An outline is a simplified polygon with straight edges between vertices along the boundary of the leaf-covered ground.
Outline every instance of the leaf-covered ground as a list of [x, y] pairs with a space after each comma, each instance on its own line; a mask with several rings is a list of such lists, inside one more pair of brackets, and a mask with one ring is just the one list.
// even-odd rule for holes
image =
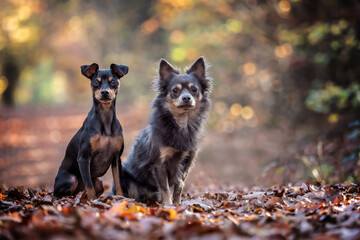
[[296, 186], [280, 186], [267, 189], [254, 188], [252, 189], [229, 187], [215, 193], [186, 194], [183, 199], [182, 204], [177, 206], [148, 206], [120, 196], [103, 196], [91, 202], [87, 201], [83, 191], [74, 197], [58, 199], [45, 189], [15, 188], [2, 188], [0, 196], [0, 239], [159, 239], [187, 239], [191, 238], [216, 239], [238, 238], [266, 239], [360, 239], [360, 198], [359, 185], [350, 185], [340, 184], [329, 186], [317, 186], [304, 183]]

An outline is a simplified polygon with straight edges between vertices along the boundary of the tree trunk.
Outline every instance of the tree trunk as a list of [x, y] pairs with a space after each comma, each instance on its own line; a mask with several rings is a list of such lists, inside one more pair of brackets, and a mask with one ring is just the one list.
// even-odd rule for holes
[[2, 71], [4, 76], [6, 77], [8, 81], [8, 85], [6, 89], [3, 94], [2, 99], [3, 104], [9, 106], [13, 106], [14, 104], [14, 94], [16, 87], [17, 86], [20, 74], [20, 67], [19, 67], [15, 57], [11, 55], [6, 54], [5, 59], [4, 57], [4, 62]]

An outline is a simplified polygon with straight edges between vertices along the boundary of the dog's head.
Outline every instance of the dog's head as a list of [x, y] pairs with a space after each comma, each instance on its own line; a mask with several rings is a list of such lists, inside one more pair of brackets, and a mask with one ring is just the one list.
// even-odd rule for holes
[[170, 65], [167, 61], [163, 59], [160, 61], [159, 74], [159, 79], [157, 82], [158, 91], [160, 96], [166, 97], [168, 109], [174, 114], [182, 114], [192, 110], [198, 108], [203, 97], [208, 97], [211, 90], [211, 80], [206, 75], [206, 66], [204, 58], [200, 57], [186, 70], [186, 74], [181, 74]]
[[103, 70], [99, 70], [98, 64], [94, 63], [90, 65], [85, 65], [81, 66], [81, 71], [83, 75], [91, 80], [91, 85], [93, 93], [94, 98], [102, 103], [109, 103], [115, 100], [118, 91], [120, 87], [120, 78], [121, 78], [128, 73], [128, 67], [123, 65], [111, 64], [110, 69]]

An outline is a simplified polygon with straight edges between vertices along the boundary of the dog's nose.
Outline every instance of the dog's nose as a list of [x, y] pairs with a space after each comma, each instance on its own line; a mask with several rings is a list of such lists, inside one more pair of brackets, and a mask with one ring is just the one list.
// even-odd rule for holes
[[102, 89], [101, 92], [102, 96], [108, 96], [109, 94], [109, 90], [105, 89]]
[[183, 96], [182, 99], [184, 103], [189, 103], [191, 99], [190, 96]]

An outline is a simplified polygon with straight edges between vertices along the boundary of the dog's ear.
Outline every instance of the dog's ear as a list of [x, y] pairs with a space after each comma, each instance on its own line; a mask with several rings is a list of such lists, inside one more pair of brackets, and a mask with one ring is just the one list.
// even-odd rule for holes
[[129, 68], [128, 67], [123, 65], [111, 64], [110, 68], [117, 77], [120, 78], [127, 74], [129, 70]]
[[202, 79], [206, 78], [206, 67], [204, 58], [201, 56], [196, 60], [186, 72], [187, 74], [194, 73], [198, 78], [202, 78]]
[[192, 73], [198, 78], [200, 83], [202, 87], [202, 94], [203, 94], [207, 95], [211, 93], [212, 87], [212, 79], [208, 76], [206, 72], [206, 68], [209, 66], [203, 57], [199, 57], [191, 66], [186, 72], [187, 74], [191, 74]]
[[161, 59], [159, 69], [160, 80], [166, 80], [174, 74], [178, 74], [179, 72], [175, 70], [173, 66], [164, 59]]
[[98, 64], [94, 63], [90, 65], [85, 65], [81, 66], [81, 73], [86, 77], [90, 79], [95, 75], [99, 68]]

